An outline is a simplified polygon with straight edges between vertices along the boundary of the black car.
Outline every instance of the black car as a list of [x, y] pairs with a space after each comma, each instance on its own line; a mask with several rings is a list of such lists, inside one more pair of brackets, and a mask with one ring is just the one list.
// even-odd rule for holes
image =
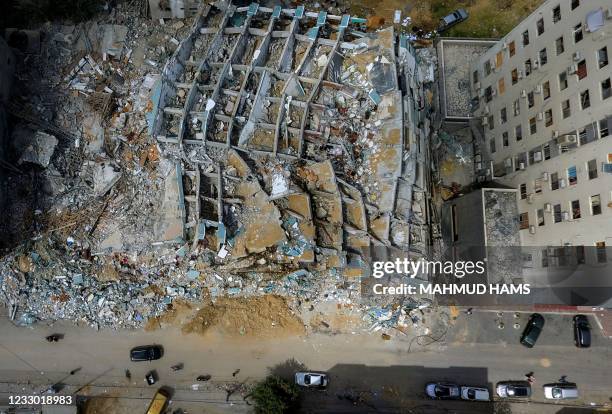
[[133, 348], [130, 352], [130, 356], [131, 360], [135, 362], [144, 361], [150, 361], [160, 359], [163, 355], [163, 347], [159, 345], [146, 345], [144, 346], [140, 346]]
[[498, 396], [502, 398], [529, 398], [531, 395], [531, 384], [527, 381], [503, 381], [498, 383], [497, 382], [496, 391]]
[[541, 314], [535, 313], [530, 316], [530, 317], [520, 339], [520, 343], [528, 348], [532, 348], [535, 344], [544, 326], [545, 322], [544, 318]]
[[585, 315], [577, 315], [573, 317], [574, 327], [574, 335], [575, 345], [580, 348], [586, 348], [590, 347], [591, 343], [591, 336], [590, 327], [588, 319]]

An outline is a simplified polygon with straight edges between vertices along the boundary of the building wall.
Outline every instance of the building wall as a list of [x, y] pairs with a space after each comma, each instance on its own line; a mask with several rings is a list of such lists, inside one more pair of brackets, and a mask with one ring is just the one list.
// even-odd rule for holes
[[[526, 193], [532, 195], [524, 198], [517, 192], [519, 212], [528, 213], [529, 225], [535, 225], [535, 235], [527, 228], [521, 231], [521, 243], [526, 246], [562, 245], [566, 243], [589, 246], [602, 241], [608, 246], [612, 245], [612, 203], [612, 174], [601, 171], [604, 163], [612, 163], [607, 154], [612, 154], [612, 96], [603, 99], [601, 83], [612, 77], [612, 19], [605, 17], [612, 5], [609, 0], [581, 0], [575, 9], [571, 9], [572, 0], [548, 0], [472, 65], [471, 87], [473, 96], [480, 96], [480, 104], [473, 116], [488, 118], [493, 115], [493, 122], [485, 126], [484, 158], [498, 182], [519, 189], [521, 184], [526, 184]], [[536, 210], [544, 209], [547, 204], [561, 204], [561, 212], [569, 212], [569, 218], [555, 224], [553, 212], [544, 212], [544, 226], [538, 226]], [[600, 8], [604, 11], [604, 26], [592, 34], [586, 31], [586, 14]], [[586, 77], [580, 79], [573, 67], [567, 76], [567, 89], [560, 90], [559, 74], [583, 60], [586, 64]], [[546, 48], [547, 62], [526, 75], [525, 61], [540, 62], [540, 51]], [[578, 142], [569, 146], [562, 154], [556, 136], [575, 135]], [[600, 194], [601, 214], [593, 216], [589, 197]], [[550, 178], [553, 172], [564, 179], [566, 186], [552, 191]], [[597, 160], [597, 178], [589, 179], [587, 169], [588, 160]], [[599, 68], [598, 51], [606, 46], [608, 55], [608, 64]], [[573, 219], [570, 202], [579, 199], [581, 218]], [[589, 89], [590, 107], [581, 110], [581, 93]], [[568, 167], [576, 166], [577, 184], [569, 185]], [[574, 26], [582, 24], [583, 39], [576, 43], [574, 39]], [[570, 101], [571, 115], [563, 119], [562, 102]], [[545, 119], [538, 120], [538, 113], [552, 112], [552, 122], [548, 126]], [[556, 40], [562, 36], [565, 50], [557, 55]], [[512, 81], [513, 68], [524, 73], [513, 86]], [[543, 90], [539, 90], [548, 80], [550, 87], [550, 97], [545, 99]], [[529, 109], [528, 99], [521, 96], [533, 91], [534, 105]], [[487, 103], [485, 96], [488, 86], [497, 91]], [[560, 7], [561, 19], [555, 23], [553, 19], [554, 9]], [[530, 118], [535, 118], [537, 132], [530, 134]], [[522, 140], [516, 141], [515, 128], [521, 124]], [[541, 179], [542, 193], [535, 193], [536, 179]], [[529, 34], [529, 45], [523, 45], [522, 35], [527, 30]], [[501, 109], [506, 108], [507, 122], [501, 123]], [[538, 22], [542, 18], [545, 32], [538, 34]], [[515, 116], [513, 106], [517, 99], [521, 113]], [[550, 151], [550, 159], [545, 159], [543, 151], [547, 144]], [[491, 73], [487, 75], [485, 65], [493, 60]], [[525, 154], [524, 169], [520, 170], [521, 154]], [[535, 152], [542, 152], [542, 161], [538, 161]], [[510, 58], [511, 42], [516, 52]], [[549, 181], [543, 181], [543, 173], [548, 173]], [[508, 134], [507, 146], [504, 145], [504, 133]], [[478, 72], [478, 84], [474, 78], [474, 71]], [[493, 139], [495, 143], [495, 151], [490, 147]], [[529, 151], [533, 151], [533, 160], [529, 159]], [[504, 85], [500, 90], [500, 78]]]

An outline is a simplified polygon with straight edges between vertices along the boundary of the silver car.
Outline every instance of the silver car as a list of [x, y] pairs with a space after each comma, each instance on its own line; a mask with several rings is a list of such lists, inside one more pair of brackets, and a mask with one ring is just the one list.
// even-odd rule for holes
[[503, 381], [498, 383], [497, 382], [496, 391], [498, 396], [502, 398], [529, 398], [531, 395], [531, 384], [527, 381]]
[[478, 387], [462, 386], [461, 389], [461, 397], [463, 400], [476, 401], [490, 401], [489, 392], [487, 388]]
[[329, 380], [327, 374], [323, 373], [303, 372], [297, 372], [295, 375], [295, 383], [300, 386], [305, 387], [322, 389], [327, 387]]
[[568, 399], [578, 399], [578, 390], [576, 384], [572, 383], [552, 383], [550, 384], [544, 384], [543, 388], [546, 400], [547, 399], [561, 400]]

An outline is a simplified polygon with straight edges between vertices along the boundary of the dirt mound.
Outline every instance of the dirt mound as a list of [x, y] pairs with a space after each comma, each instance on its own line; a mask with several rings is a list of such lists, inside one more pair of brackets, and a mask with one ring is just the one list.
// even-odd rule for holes
[[305, 333], [303, 323], [291, 310], [288, 306], [285, 299], [279, 296], [271, 295], [257, 297], [245, 298], [220, 298], [215, 303], [204, 306], [191, 321], [183, 325], [182, 329], [184, 333], [198, 333], [203, 334], [210, 331], [214, 331], [223, 335], [236, 336], [272, 337], [301, 335]]

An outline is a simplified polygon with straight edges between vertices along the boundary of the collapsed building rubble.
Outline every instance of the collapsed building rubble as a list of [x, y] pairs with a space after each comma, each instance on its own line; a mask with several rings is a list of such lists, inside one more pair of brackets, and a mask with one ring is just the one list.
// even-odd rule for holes
[[[167, 33], [160, 44], [143, 46], [135, 40], [140, 36], [161, 37], [128, 18], [58, 32], [56, 38], [80, 51], [74, 64], [58, 82], [86, 101], [92, 112], [80, 115], [84, 131], [66, 131], [38, 122], [37, 140], [57, 137], [63, 154], [69, 138], [70, 151], [81, 154], [72, 181], [60, 180], [51, 189], [55, 202], [43, 207], [48, 228], [31, 246], [14, 250], [1, 261], [1, 299], [11, 305], [17, 319], [78, 319], [96, 326], [140, 326], [146, 319], [163, 313], [177, 297], [198, 301], [207, 296], [277, 294], [311, 301], [329, 300], [358, 305], [360, 276], [368, 276], [365, 253], [372, 247], [396, 247], [416, 258], [428, 256], [427, 145], [429, 122], [423, 110], [422, 76], [410, 41], [390, 28], [367, 33], [361, 30], [366, 19], [308, 11], [302, 6], [293, 9], [269, 8], [253, 3], [245, 8], [220, 2], [204, 5], [193, 18], [159, 25]], [[49, 167], [41, 174], [50, 181], [60, 173], [52, 161], [52, 144], [45, 152], [26, 150], [23, 160]], [[61, 115], [62, 125], [69, 125], [72, 113]], [[409, 304], [400, 309], [419, 308]]]

